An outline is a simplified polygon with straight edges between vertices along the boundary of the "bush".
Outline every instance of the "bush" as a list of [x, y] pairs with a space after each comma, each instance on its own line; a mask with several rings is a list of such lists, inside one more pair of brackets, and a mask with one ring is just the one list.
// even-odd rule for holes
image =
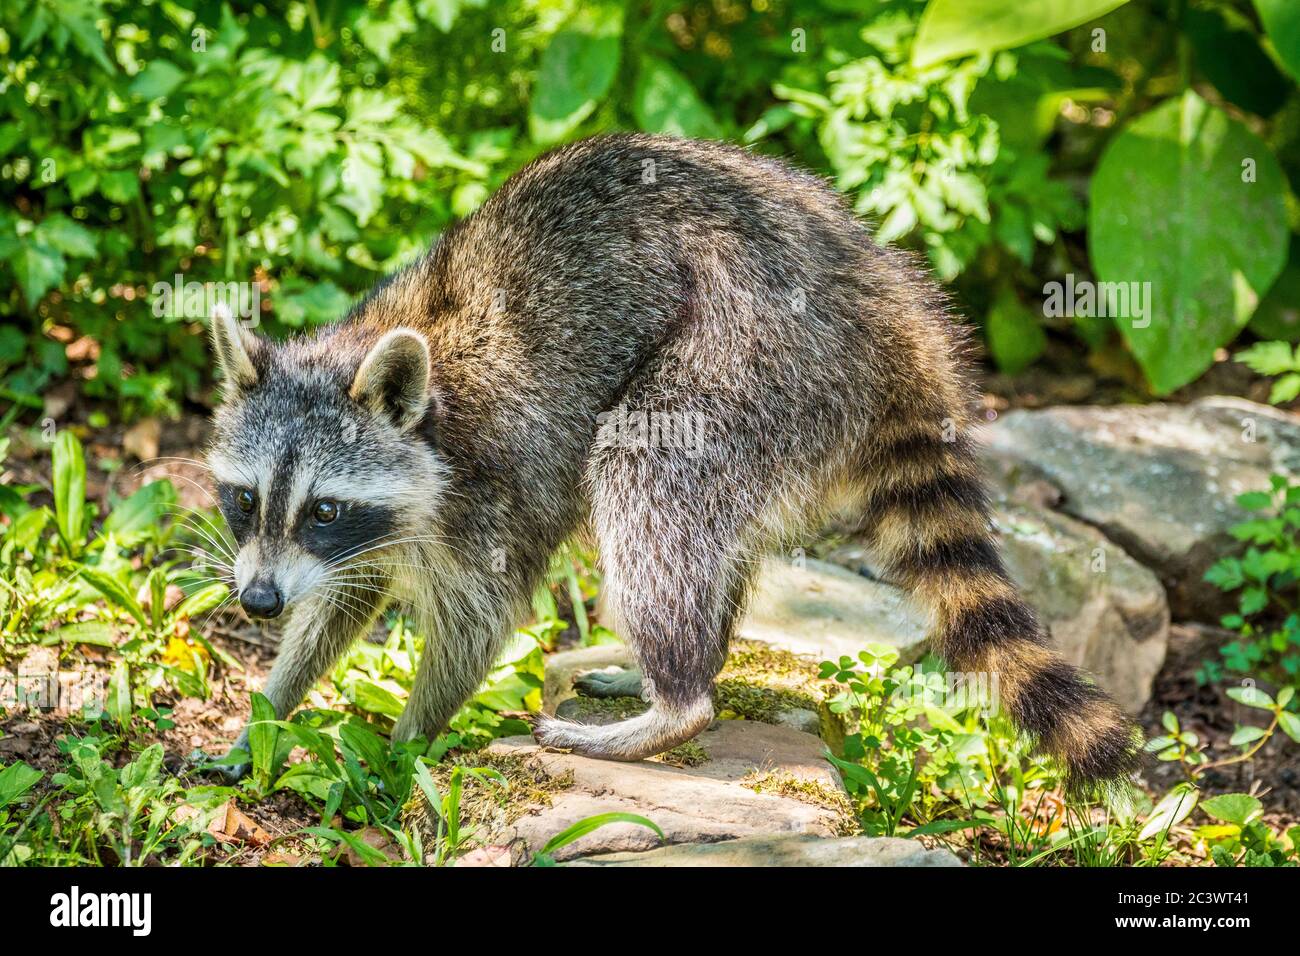
[[[743, 141], [829, 173], [886, 240], [918, 247], [985, 323], [993, 359], [1012, 372], [1036, 360], [1054, 334], [1102, 349], [1118, 332], [1158, 393], [1197, 377], [1255, 315], [1263, 335], [1300, 337], [1268, 290], [1295, 287], [1286, 204], [1296, 151], [1300, 58], [1293, 15], [1282, 1], [1041, 3], [1014, 16], [986, 17], [988, 3], [766, 0], [752, 5], [549, 0], [291, 4], [285, 17], [261, 16], [253, 6], [198, 0], [142, 5], [116, 0], [15, 0], [0, 15], [0, 268], [12, 284], [0, 300], [0, 395], [33, 409], [43, 388], [74, 370], [87, 396], [116, 400], [127, 414], [174, 410], [184, 398], [203, 399], [208, 370], [201, 333], [206, 305], [184, 283], [233, 283], [275, 334], [335, 319], [380, 276], [472, 210], [512, 171], [552, 143], [619, 127]], [[1079, 301], [1056, 310], [1042, 282], [1066, 278], [1148, 286], [1148, 298], [1107, 316]]]

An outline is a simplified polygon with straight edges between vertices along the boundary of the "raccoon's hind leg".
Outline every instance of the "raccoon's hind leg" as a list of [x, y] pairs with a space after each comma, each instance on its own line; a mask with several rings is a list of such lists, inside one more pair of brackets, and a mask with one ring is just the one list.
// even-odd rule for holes
[[734, 498], [720, 494], [707, 462], [676, 463], [678, 467], [664, 466], [671, 450], [619, 450], [597, 470], [592, 515], [600, 551], [606, 607], [620, 636], [628, 645], [643, 674], [641, 696], [653, 705], [645, 714], [603, 726], [580, 724], [553, 718], [540, 719], [535, 732], [540, 743], [598, 758], [634, 761], [668, 750], [698, 735], [713, 720], [712, 681], [722, 666], [751, 569], [740, 543], [739, 529], [746, 523], [736, 511]]

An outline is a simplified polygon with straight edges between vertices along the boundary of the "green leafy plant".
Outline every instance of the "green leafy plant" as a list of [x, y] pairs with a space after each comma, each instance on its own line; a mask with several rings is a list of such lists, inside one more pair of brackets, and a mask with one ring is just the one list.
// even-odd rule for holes
[[0, 867], [27, 862], [31, 856], [31, 848], [20, 843], [28, 823], [43, 807], [44, 801], [38, 802], [31, 810], [20, 816], [20, 802], [44, 775], [20, 760], [0, 769]]
[[194, 559], [206, 560], [205, 539], [211, 539], [210, 519], [197, 515], [192, 525], [177, 515], [175, 488], [166, 480], [149, 483], [116, 505], [100, 523], [95, 507], [86, 500], [86, 465], [81, 443], [69, 429], [58, 432], [52, 449], [53, 507], [31, 507], [21, 495], [4, 509], [10, 520], [0, 539], [0, 636], [16, 646], [31, 643], [111, 648], [120, 655], [110, 681], [106, 710], [118, 721], [128, 721], [136, 710], [132, 695], [139, 692], [144, 702], [164, 683], [192, 696], [208, 696], [207, 672], [213, 659], [233, 668], [237, 663], [189, 624], [227, 602], [229, 586], [201, 568]]
[[1300, 346], [1294, 350], [1290, 343], [1281, 341], [1261, 341], [1235, 354], [1235, 358], [1260, 374], [1276, 378], [1269, 395], [1269, 401], [1274, 404], [1289, 402], [1300, 395]]
[[1262, 673], [1294, 685], [1300, 678], [1300, 617], [1295, 613], [1297, 583], [1300, 579], [1300, 486], [1291, 485], [1283, 476], [1272, 476], [1269, 491], [1250, 492], [1236, 497], [1237, 506], [1258, 516], [1234, 526], [1232, 536], [1248, 545], [1243, 555], [1220, 558], [1206, 573], [1205, 579], [1227, 592], [1239, 592], [1238, 611], [1221, 619], [1224, 626], [1237, 632], [1240, 637], [1221, 649], [1222, 662], [1207, 662], [1200, 673], [1203, 681], [1217, 680], [1223, 668], [1242, 674]]
[[103, 757], [101, 738], [61, 739], [60, 749], [67, 757], [67, 769], [54, 775], [51, 782], [62, 788], [67, 798], [57, 805], [61, 837], [67, 851], [88, 862], [126, 866], [150, 865], [161, 860], [180, 866], [190, 862], [204, 847], [207, 824], [218, 806], [210, 799], [201, 811], [187, 817], [177, 813], [188, 795], [178, 780], [162, 772], [163, 752], [161, 744], [152, 744], [119, 769]]
[[1198, 827], [1194, 836], [1210, 845], [1212, 858], [1216, 865], [1223, 867], [1248, 866], [1300, 866], [1300, 827], [1292, 827], [1283, 840], [1261, 820], [1263, 805], [1259, 799], [1249, 794], [1234, 793], [1220, 795], [1200, 801], [1199, 809], [1217, 822]]

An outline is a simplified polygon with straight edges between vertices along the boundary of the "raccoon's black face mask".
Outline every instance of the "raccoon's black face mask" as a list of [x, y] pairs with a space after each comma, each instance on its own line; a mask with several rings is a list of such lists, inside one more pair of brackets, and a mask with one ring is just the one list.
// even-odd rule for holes
[[221, 509], [233, 538], [231, 566], [242, 606], [253, 616], [274, 617], [299, 600], [363, 576], [390, 578], [394, 551], [412, 539], [424, 537], [445, 489], [446, 467], [415, 432], [427, 409], [429, 390], [428, 345], [419, 333], [405, 329], [390, 330], [348, 363], [345, 341], [331, 337], [277, 345], [254, 335], [227, 314], [213, 316], [215, 354], [226, 379], [225, 402], [216, 417], [216, 436], [209, 455]]

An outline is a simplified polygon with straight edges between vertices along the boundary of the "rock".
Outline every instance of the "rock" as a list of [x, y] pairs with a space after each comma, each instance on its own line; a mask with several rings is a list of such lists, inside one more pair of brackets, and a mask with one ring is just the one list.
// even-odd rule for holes
[[73, 405], [78, 394], [78, 382], [74, 379], [69, 379], [49, 387], [42, 395], [42, 418], [53, 419], [56, 423], [60, 422]]
[[707, 844], [684, 844], [643, 852], [624, 852], [577, 859], [566, 866], [609, 866], [774, 867], [801, 866], [824, 867], [958, 867], [963, 865], [956, 856], [944, 849], [929, 850], [916, 841], [898, 838], [845, 837], [832, 839], [803, 835], [780, 835], [768, 837], [752, 837]]
[[1026, 481], [1045, 480], [1060, 490], [1062, 511], [1095, 527], [1163, 579], [1175, 617], [1213, 618], [1231, 606], [1234, 600], [1203, 580], [1204, 571], [1218, 558], [1241, 547], [1228, 530], [1248, 517], [1233, 501], [1242, 492], [1267, 489], [1271, 472], [1300, 477], [1300, 419], [1278, 409], [1235, 398], [1211, 397], [1185, 405], [1158, 404], [1115, 407], [1059, 407], [1037, 411], [1010, 411], [982, 432], [986, 460], [1004, 495]]
[[1006, 506], [993, 512], [1002, 552], [1010, 574], [1049, 631], [1052, 643], [1063, 657], [1086, 670], [1130, 713], [1138, 713], [1150, 698], [1153, 682], [1165, 659], [1171, 615], [1159, 579], [1094, 528], [1059, 513], [1025, 506]]
[[[486, 750], [489, 758], [521, 759], [539, 764], [548, 776], [572, 780], [566, 788], [549, 795], [549, 806], [536, 806], [496, 832], [484, 834], [484, 842], [499, 845], [521, 840], [531, 854], [568, 826], [590, 815], [616, 811], [637, 813], [655, 822], [664, 832], [666, 844], [711, 843], [745, 837], [795, 833], [826, 837], [841, 835], [849, 829], [848, 807], [838, 776], [822, 756], [824, 745], [815, 737], [785, 728], [752, 721], [718, 720], [693, 742], [708, 758], [695, 765], [680, 766], [650, 761], [629, 763], [595, 760], [573, 754], [541, 750], [530, 737], [499, 739]], [[560, 860], [595, 854], [646, 851], [662, 845], [650, 829], [630, 824], [613, 824], [594, 831], [555, 853]], [[790, 782], [789, 788], [769, 785], [773, 780]]]
[[[993, 521], [1009, 572], [1050, 633], [1053, 644], [1065, 658], [1091, 672], [1128, 712], [1138, 713], [1150, 698], [1152, 683], [1163, 662], [1168, 639], [1170, 613], [1161, 581], [1096, 529], [1066, 515], [1030, 504], [1007, 502], [993, 510]], [[834, 542], [823, 551], [826, 557], [860, 574], [872, 574], [869, 551], [859, 538], [848, 537]], [[895, 591], [900, 607], [905, 598], [889, 585], [874, 582], [876, 589]], [[1021, 500], [1039, 500], [1038, 494]]]
[[554, 711], [556, 716], [568, 720], [597, 725], [602, 725], [617, 722], [640, 714], [649, 709], [649, 703], [639, 698], [621, 697], [604, 699], [581, 696], [574, 696], [561, 701]]
[[777, 725], [786, 727], [807, 734], [818, 735], [822, 734], [822, 719], [820, 714], [816, 711], [804, 708], [793, 708], [779, 712], [774, 716], [774, 720]]
[[901, 590], [879, 581], [871, 580], [835, 564], [811, 558], [794, 561], [772, 556], [764, 561], [745, 616], [739, 628], [740, 638], [764, 642], [788, 651], [822, 660], [836, 660], [845, 655], [854, 657], [870, 643], [889, 643], [898, 648], [902, 664], [914, 661], [924, 654], [928, 623], [922, 610], [912, 604]]

